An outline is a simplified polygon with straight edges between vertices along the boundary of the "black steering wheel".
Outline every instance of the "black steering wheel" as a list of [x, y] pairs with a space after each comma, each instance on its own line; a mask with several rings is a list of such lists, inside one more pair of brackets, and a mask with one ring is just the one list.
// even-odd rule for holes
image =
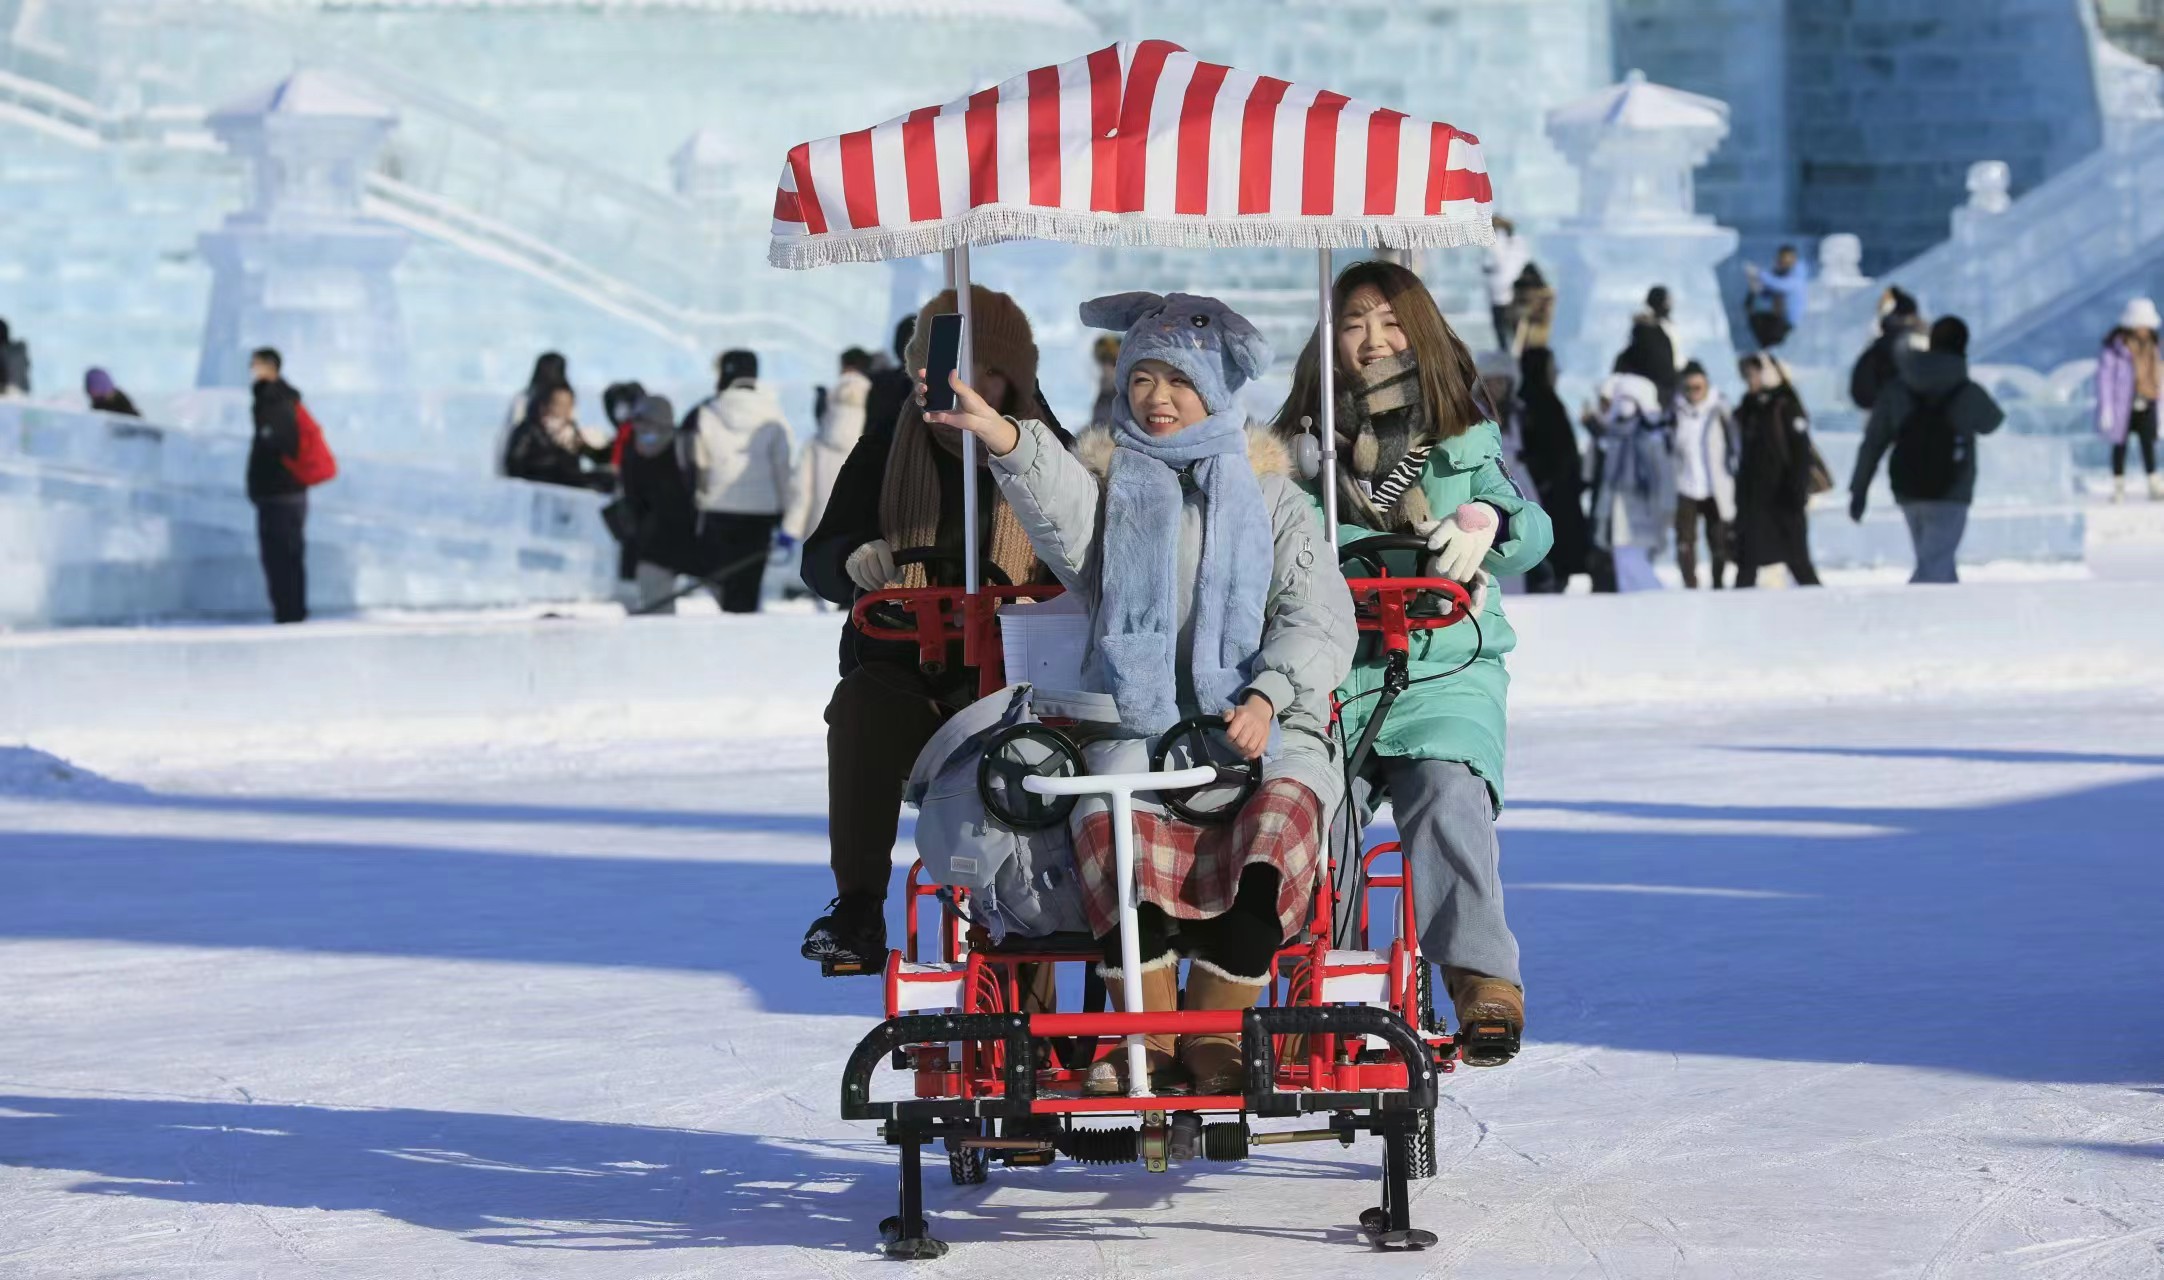
[[1029, 777], [1074, 777], [1084, 771], [1081, 751], [1070, 736], [1046, 724], [1030, 722], [1013, 725], [994, 736], [987, 746], [978, 771], [977, 786], [989, 816], [1007, 828], [1018, 831], [1045, 830], [1064, 823], [1077, 803], [1078, 796], [1044, 796], [1027, 790], [1022, 783]]
[[[967, 568], [963, 553], [931, 547], [903, 549], [894, 556], [896, 570], [917, 565], [940, 565], [952, 567], [958, 581]], [[866, 619], [878, 627], [894, 630], [913, 630], [916, 624], [905, 607], [898, 600], [882, 603], [867, 610]], [[980, 558], [980, 567], [990, 585], [1013, 586], [1004, 570], [987, 558]]]
[[1174, 815], [1196, 825], [1215, 826], [1232, 821], [1260, 787], [1263, 775], [1259, 762], [1240, 758], [1224, 734], [1225, 724], [1220, 716], [1200, 715], [1179, 722], [1157, 739], [1150, 755], [1152, 771], [1166, 770], [1176, 751], [1185, 746], [1184, 758], [1192, 764], [1215, 767], [1217, 780], [1192, 789], [1157, 792], [1159, 801]]

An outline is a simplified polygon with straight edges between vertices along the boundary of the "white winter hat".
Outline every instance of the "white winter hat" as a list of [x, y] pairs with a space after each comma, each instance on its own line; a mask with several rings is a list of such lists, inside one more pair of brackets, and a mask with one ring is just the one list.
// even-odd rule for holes
[[2153, 331], [2164, 329], [2164, 317], [2160, 317], [2156, 303], [2148, 297], [2138, 297], [2128, 302], [2118, 322], [2120, 329], [2145, 329]]

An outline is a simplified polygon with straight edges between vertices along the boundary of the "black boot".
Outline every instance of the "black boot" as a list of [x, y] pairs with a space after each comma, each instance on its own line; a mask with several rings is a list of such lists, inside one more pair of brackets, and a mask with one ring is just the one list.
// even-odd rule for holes
[[803, 939], [801, 955], [819, 962], [825, 972], [831, 975], [883, 972], [888, 949], [882, 899], [875, 895], [854, 893], [839, 895], [830, 903], [826, 914], [814, 921]]

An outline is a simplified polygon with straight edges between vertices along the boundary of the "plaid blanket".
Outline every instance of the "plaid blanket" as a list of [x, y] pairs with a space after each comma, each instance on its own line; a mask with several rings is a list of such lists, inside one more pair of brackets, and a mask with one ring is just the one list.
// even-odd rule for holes
[[[1242, 872], [1250, 865], [1269, 865], [1280, 872], [1278, 914], [1284, 937], [1294, 937], [1304, 928], [1320, 866], [1322, 817], [1319, 799], [1303, 784], [1282, 778], [1264, 784], [1230, 825], [1205, 827], [1148, 812], [1134, 815], [1137, 903], [1151, 903], [1175, 919], [1208, 919], [1224, 913], [1232, 904]], [[1078, 868], [1091, 929], [1102, 938], [1119, 921], [1111, 815], [1100, 811], [1084, 819], [1074, 841]]]

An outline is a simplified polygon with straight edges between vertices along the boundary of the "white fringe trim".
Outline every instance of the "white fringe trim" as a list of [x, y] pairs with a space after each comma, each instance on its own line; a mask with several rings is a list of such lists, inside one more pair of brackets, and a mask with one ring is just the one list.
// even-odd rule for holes
[[[1177, 951], [1168, 951], [1162, 955], [1144, 963], [1141, 969], [1145, 974], [1175, 967], [1181, 958]], [[1122, 980], [1124, 976], [1124, 970], [1118, 966], [1109, 967], [1100, 962], [1096, 967], [1099, 976], [1109, 982]]]
[[798, 270], [847, 263], [874, 262], [940, 253], [955, 247], [1031, 239], [1100, 246], [1356, 248], [1440, 248], [1492, 245], [1494, 237], [1490, 215], [1484, 213], [1472, 218], [1369, 218], [1256, 216], [1225, 218], [1153, 216], [987, 205], [956, 218], [912, 226], [776, 236], [770, 241], [769, 262], [776, 267]]
[[1206, 971], [1227, 982], [1240, 985], [1261, 986], [1268, 982], [1267, 974], [1256, 976], [1246, 976], [1234, 974], [1207, 959], [1198, 956], [1191, 958], [1191, 964], [1196, 968]]

